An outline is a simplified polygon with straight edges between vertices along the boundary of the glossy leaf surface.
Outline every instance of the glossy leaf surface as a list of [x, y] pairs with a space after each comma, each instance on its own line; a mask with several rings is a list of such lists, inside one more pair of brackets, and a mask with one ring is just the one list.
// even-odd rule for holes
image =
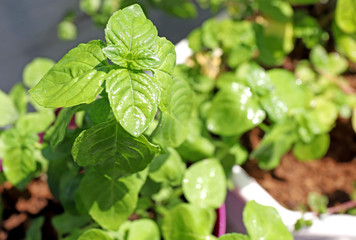
[[84, 178], [83, 178], [79, 188], [79, 193], [82, 200], [91, 217], [102, 227], [111, 230], [117, 230], [123, 222], [125, 222], [135, 209], [137, 204], [139, 191], [146, 180], [147, 170], [129, 175], [125, 175], [125, 172], [118, 167], [111, 164], [109, 169], [107, 169], [108, 165], [106, 165], [105, 170], [100, 169], [93, 169], [85, 174]]
[[304, 108], [309, 106], [311, 98], [311, 94], [309, 89], [308, 89], [303, 85], [297, 81], [296, 77], [290, 72], [286, 70], [282, 69], [274, 69], [267, 72], [275, 88], [275, 93], [278, 98], [287, 106], [288, 110], [299, 108]]
[[186, 138], [188, 133], [188, 122], [191, 116], [193, 110], [194, 102], [194, 94], [189, 85], [186, 81], [178, 77], [174, 77], [172, 85], [167, 94], [168, 106], [167, 110], [162, 113], [160, 121], [156, 129], [153, 134], [153, 140], [158, 143], [163, 145], [175, 147], [180, 145]]
[[159, 64], [159, 60], [154, 51], [157, 39], [157, 30], [150, 20], [147, 20], [140, 6], [136, 4], [131, 6], [130, 6], [116, 12], [111, 16], [105, 30], [105, 36], [106, 40], [109, 45], [105, 48], [103, 50], [105, 54], [111, 61], [120, 66], [131, 69], [138, 69], [147, 70], [158, 65]]
[[243, 220], [247, 230], [249, 236], [251, 240], [262, 240], [260, 239], [269, 240], [292, 240], [293, 238], [292, 234], [291, 234], [283, 223], [280, 216], [277, 211], [273, 208], [268, 206], [264, 206], [259, 204], [254, 201], [249, 201], [246, 205], [243, 212]]
[[211, 159], [209, 160], [205, 160], [195, 163], [188, 168], [184, 176], [183, 184], [182, 186], [184, 195], [189, 202], [193, 204], [201, 207], [205, 207], [216, 208], [220, 207], [224, 201], [226, 196], [226, 183], [224, 170], [218, 160]]
[[155, 153], [159, 151], [158, 146], [151, 144], [144, 136], [134, 137], [129, 134], [121, 127], [119, 123], [114, 120], [100, 124], [99, 124], [81, 133], [76, 140], [73, 146], [72, 153], [75, 160], [80, 166], [86, 166], [95, 165], [101, 163], [111, 163], [115, 162], [123, 171], [130, 173], [137, 172], [146, 168], [153, 158]]
[[165, 216], [163, 220], [162, 227], [162, 234], [165, 240], [211, 240], [215, 239], [211, 235], [215, 220], [215, 215], [207, 209], [188, 204], [179, 204], [168, 212]]
[[265, 113], [259, 106], [257, 101], [252, 94], [250, 88], [244, 86], [237, 83], [235, 83], [231, 89], [222, 89], [214, 97], [210, 111], [208, 115], [207, 124], [208, 129], [214, 133], [225, 136], [238, 135], [260, 124], [265, 119]]
[[103, 88], [101, 86], [104, 81], [107, 69], [107, 64], [105, 56], [102, 52], [100, 44], [98, 41], [94, 41], [87, 44], [81, 44], [71, 50], [56, 64], [49, 71], [35, 87], [30, 90], [31, 95], [38, 104], [45, 107], [68, 107], [84, 103], [89, 103], [94, 101]]
[[142, 72], [135, 72], [124, 69], [117, 69], [109, 72], [106, 78], [106, 90], [108, 94], [111, 107], [116, 118], [127, 132], [136, 137], [143, 133], [148, 127], [153, 120], [157, 110], [158, 93], [150, 76]]

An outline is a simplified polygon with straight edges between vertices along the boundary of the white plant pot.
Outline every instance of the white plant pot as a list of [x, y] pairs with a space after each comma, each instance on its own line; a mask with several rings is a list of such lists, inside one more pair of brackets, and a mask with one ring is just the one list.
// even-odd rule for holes
[[[274, 207], [279, 213], [284, 223], [293, 234], [296, 240], [356, 240], [356, 216], [341, 214], [328, 215], [324, 214], [319, 217], [311, 212], [303, 213], [287, 209], [279, 204], [262, 186], [258, 184], [256, 180], [249, 176], [241, 167], [237, 165], [233, 167], [233, 179], [235, 187], [234, 193], [229, 193], [227, 200], [227, 229], [243, 232], [245, 231], [242, 222], [242, 213], [244, 205], [247, 201], [254, 200], [263, 205]], [[191, 56], [193, 52], [189, 47], [188, 42], [185, 38], [177, 44], [175, 48], [177, 55], [177, 64], [184, 64], [187, 58]], [[304, 228], [298, 231], [294, 231], [294, 225], [298, 219], [303, 218], [306, 220], [312, 220], [313, 223], [311, 227]]]

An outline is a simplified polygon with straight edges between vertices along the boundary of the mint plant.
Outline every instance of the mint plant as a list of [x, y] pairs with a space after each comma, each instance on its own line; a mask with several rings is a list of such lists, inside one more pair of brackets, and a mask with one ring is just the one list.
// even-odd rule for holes
[[[5, 118], [1, 118], [1, 126], [11, 126], [1, 132], [1, 155], [6, 178], [17, 187], [24, 187], [29, 180], [41, 173], [47, 172], [49, 186], [54, 197], [60, 201], [64, 212], [51, 220], [61, 239], [163, 239], [167, 240], [186, 239], [235, 239], [276, 238], [268, 229], [276, 227], [276, 234], [284, 239], [293, 239], [275, 211], [252, 202], [246, 207], [244, 216], [249, 235], [236, 234], [219, 237], [212, 234], [216, 219], [215, 209], [219, 208], [225, 200], [231, 162], [221, 160], [226, 157], [238, 158], [246, 153], [240, 146], [235, 144], [233, 138], [215, 141], [204, 128], [199, 116], [199, 95], [195, 93], [182, 74], [174, 74], [176, 55], [173, 44], [166, 39], [158, 36], [156, 27], [145, 16], [139, 5], [133, 5], [116, 12], [109, 19], [105, 29], [105, 41], [96, 40], [81, 44], [71, 50], [57, 63], [39, 58], [30, 63], [24, 72], [24, 83], [31, 88], [29, 92], [37, 113], [26, 113], [27, 95], [24, 87], [19, 85], [8, 96], [2, 92], [0, 96], [9, 106], [1, 110]], [[43, 216], [32, 220], [27, 233], [28, 238], [36, 238], [44, 220]], [[244, 94], [249, 101], [250, 93], [246, 87], [239, 86], [233, 89], [235, 95]], [[274, 222], [264, 222], [261, 213], [268, 215]], [[44, 132], [43, 143], [36, 134]], [[240, 116], [243, 121], [248, 121], [244, 115]], [[261, 121], [263, 115], [253, 121]], [[257, 112], [259, 107], [255, 104]]]
[[[47, 171], [48, 161], [43, 156], [41, 152], [43, 147], [42, 142], [42, 134], [51, 124], [55, 118], [54, 110], [44, 108], [32, 101], [26, 89], [33, 87], [41, 78], [54, 64], [52, 60], [44, 58], [36, 58], [25, 67], [23, 74], [23, 83], [16, 84], [11, 90], [9, 95], [0, 90], [0, 96], [2, 104], [0, 111], [1, 118], [0, 121], [0, 156], [2, 168], [1, 174], [1, 182], [6, 180], [20, 189], [25, 188], [27, 184], [31, 179], [39, 176], [43, 173]], [[29, 102], [36, 111], [34, 112], [28, 112]]]

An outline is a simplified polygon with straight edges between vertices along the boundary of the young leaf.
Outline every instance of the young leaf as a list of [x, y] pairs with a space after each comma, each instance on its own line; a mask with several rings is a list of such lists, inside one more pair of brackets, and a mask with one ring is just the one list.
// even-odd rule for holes
[[36, 86], [29, 91], [31, 95], [39, 105], [46, 107], [68, 107], [84, 103], [89, 103], [95, 100], [98, 95], [103, 89], [101, 85], [103, 84], [107, 69], [108, 64], [98, 41], [93, 41], [87, 44], [80, 44], [75, 48], [70, 51], [56, 64], [49, 71]]
[[356, 8], [356, 1], [354, 0], [338, 0], [337, 3], [336, 7], [335, 16], [336, 23], [344, 32], [349, 33], [355, 33], [356, 31], [356, 14], [355, 16]]
[[348, 34], [342, 31], [337, 25], [338, 24], [333, 24], [332, 28], [337, 50], [341, 53], [348, 57], [351, 61], [356, 62], [356, 33], [352, 33]]
[[315, 136], [311, 141], [307, 143], [300, 141], [298, 141], [295, 145], [293, 149], [293, 153], [299, 160], [306, 161], [315, 160], [320, 158], [324, 156], [328, 150], [329, 148], [330, 142], [330, 138], [329, 134], [325, 133], [327, 134], [323, 134]]
[[133, 137], [122, 128], [119, 123], [114, 120], [96, 125], [89, 129], [82, 132], [75, 141], [72, 149], [72, 153], [75, 160], [80, 166], [88, 166], [103, 163], [115, 162], [122, 170], [128, 173], [137, 172], [144, 169], [150, 163], [154, 156], [159, 150], [158, 146], [152, 144], [143, 136]]
[[177, 186], [181, 184], [186, 167], [186, 164], [182, 160], [179, 154], [172, 148], [168, 148], [166, 153], [156, 156], [152, 161], [150, 165], [149, 172], [149, 176], [153, 181], [157, 182], [168, 183], [173, 186]]
[[55, 114], [51, 111], [40, 111], [42, 112], [38, 112], [28, 113], [20, 117], [16, 123], [16, 127], [22, 131], [26, 131], [24, 132], [30, 131], [36, 133], [40, 133], [45, 131], [52, 123], [55, 119]]
[[235, 82], [230, 89], [222, 89], [215, 95], [207, 120], [207, 128], [213, 133], [226, 136], [238, 135], [260, 124], [265, 119], [265, 113], [259, 106], [257, 100], [252, 94], [250, 88], [244, 86]]
[[153, 120], [157, 110], [158, 93], [150, 76], [143, 72], [135, 72], [125, 69], [117, 69], [109, 72], [106, 78], [106, 90], [108, 94], [111, 107], [116, 118], [127, 132], [136, 137], [142, 134]]
[[285, 22], [290, 21], [293, 15], [293, 9], [290, 5], [290, 4], [284, 1], [280, 0], [272, 0], [268, 1], [262, 0], [257, 0], [256, 2], [258, 3], [258, 7], [262, 14], [274, 19], [280, 22]]
[[27, 112], [27, 108], [28, 98], [27, 91], [21, 83], [19, 83], [14, 85], [9, 93], [9, 95], [13, 102], [19, 115], [22, 115], [26, 113]]
[[56, 63], [52, 60], [47, 58], [39, 58], [41, 57], [33, 59], [30, 63], [29, 62], [26, 66], [23, 71], [23, 81], [25, 85], [29, 88], [33, 88], [43, 77], [55, 64]]
[[102, 230], [98, 229], [90, 229], [86, 231], [79, 236], [78, 240], [110, 240], [114, 240]]
[[225, 199], [226, 195], [226, 185], [225, 174], [223, 169], [220, 163], [216, 160], [211, 159], [197, 162], [188, 168], [185, 174], [182, 187], [184, 195], [189, 202], [193, 204], [201, 207], [212, 208], [217, 208], [221, 206]]
[[328, 198], [325, 196], [315, 192], [311, 192], [308, 194], [307, 201], [309, 206], [312, 210], [312, 211], [320, 213], [326, 213], [327, 210]]
[[184, 203], [178, 205], [172, 209], [164, 216], [162, 226], [162, 234], [165, 240], [213, 240], [211, 233], [214, 225], [215, 219], [214, 213], [205, 208], [201, 208], [196, 206]]
[[129, 232], [127, 238], [127, 240], [160, 240], [160, 232], [156, 222], [150, 219], [138, 219], [140, 220], [133, 221], [131, 225], [130, 226]]
[[267, 170], [272, 169], [278, 166], [280, 162], [282, 155], [289, 151], [292, 145], [298, 138], [297, 132], [297, 128], [296, 124], [292, 121], [286, 121], [286, 122], [275, 125], [270, 132], [265, 135], [257, 149], [254, 150], [251, 155], [251, 158], [257, 158], [259, 167]]
[[0, 103], [1, 101], [0, 108], [0, 127], [3, 127], [16, 121], [17, 117], [18, 117], [18, 113], [14, 104], [10, 97], [4, 92], [1, 89], [0, 91]]
[[13, 185], [18, 185], [19, 189], [20, 188], [24, 187], [31, 178], [33, 173], [36, 171], [36, 162], [34, 154], [33, 146], [38, 140], [37, 134], [30, 132], [21, 132], [13, 127], [12, 129], [5, 131], [2, 135], [2, 140], [6, 147], [4, 153], [2, 165], [3, 165], [3, 170], [6, 177]]
[[105, 30], [105, 36], [108, 46], [103, 49], [106, 56], [115, 63], [122, 67], [131, 69], [142, 70], [148, 70], [159, 65], [159, 60], [154, 51], [157, 39], [157, 30], [150, 20], [147, 20], [140, 6], [136, 4], [118, 11], [111, 16]]
[[57, 27], [57, 35], [60, 40], [65, 41], [72, 41], [76, 39], [77, 37], [77, 29], [76, 25], [72, 22], [68, 20], [64, 20], [58, 24]]
[[260, 239], [269, 240], [293, 240], [293, 236], [288, 230], [286, 226], [283, 223], [280, 216], [277, 211], [273, 208], [268, 206], [264, 206], [259, 204], [254, 201], [249, 201], [245, 206], [243, 213], [243, 220], [249, 236], [251, 240], [256, 240]]
[[[129, 175], [123, 175], [126, 173], [118, 167], [111, 164], [109, 172], [101, 171], [96, 169], [92, 169], [88, 173], [87, 171], [81, 183], [79, 189], [80, 196], [91, 217], [102, 227], [111, 230], [118, 230], [121, 224], [125, 222], [134, 211], [136, 207], [138, 199], [138, 194], [146, 179], [147, 174], [147, 170]], [[104, 168], [108, 168], [107, 164]]]
[[318, 71], [318, 72], [323, 73], [327, 73], [335, 75], [338, 75], [342, 73], [347, 70], [348, 66], [346, 59], [345, 59], [337, 53], [332, 53], [328, 54], [324, 48], [319, 45], [315, 47], [311, 51], [310, 55], [310, 59], [313, 64]]
[[187, 123], [191, 116], [194, 104], [194, 94], [189, 85], [186, 81], [178, 77], [173, 78], [173, 83], [167, 94], [168, 105], [168, 109], [162, 113], [160, 121], [158, 126], [153, 133], [153, 140], [158, 143], [174, 147], [178, 146], [186, 139], [188, 132], [188, 127]]

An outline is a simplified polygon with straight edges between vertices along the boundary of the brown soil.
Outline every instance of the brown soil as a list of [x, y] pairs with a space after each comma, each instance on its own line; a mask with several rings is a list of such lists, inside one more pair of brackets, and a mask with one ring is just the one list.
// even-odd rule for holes
[[[315, 161], [305, 162], [298, 161], [291, 153], [286, 154], [282, 159], [280, 166], [271, 171], [264, 171], [258, 168], [256, 160], [249, 161], [243, 166], [247, 172], [257, 180], [276, 200], [289, 209], [295, 209], [307, 203], [307, 197], [309, 192], [315, 192], [323, 194], [329, 197], [329, 205], [336, 205], [350, 200], [349, 196], [353, 190], [353, 185], [356, 180], [356, 135], [352, 128], [350, 121], [343, 119], [339, 119], [335, 128], [330, 132], [331, 140], [330, 149], [324, 158]], [[251, 148], [255, 148], [258, 144], [261, 137], [261, 130], [255, 129], [249, 133]]]
[[45, 178], [41, 177], [42, 178], [35, 179], [29, 183], [25, 190], [21, 191], [15, 188], [8, 182], [6, 182], [2, 185], [0, 185], [0, 191], [2, 200], [4, 207], [3, 219], [0, 223], [0, 240], [11, 239], [17, 240], [21, 239], [25, 239], [25, 235], [26, 231], [30, 225], [31, 220], [41, 216], [45, 216], [45, 221], [42, 228], [42, 239], [57, 239], [57, 234], [53, 228], [51, 222], [51, 217], [64, 211], [56, 200], [55, 200], [50, 192], [48, 185]]

